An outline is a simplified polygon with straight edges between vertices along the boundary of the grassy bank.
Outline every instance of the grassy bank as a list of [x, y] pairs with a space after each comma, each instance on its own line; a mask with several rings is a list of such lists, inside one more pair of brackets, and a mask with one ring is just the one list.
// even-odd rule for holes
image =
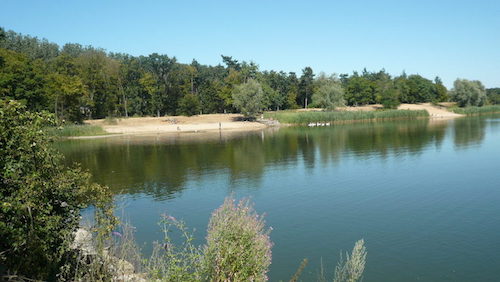
[[47, 128], [48, 133], [51, 135], [61, 137], [65, 137], [86, 136], [90, 136], [107, 135], [111, 133], [106, 132], [102, 127], [95, 125], [63, 125], [65, 126]]
[[382, 111], [340, 111], [308, 112], [286, 111], [265, 113], [264, 117], [269, 119], [271, 118], [277, 120], [282, 123], [293, 124], [305, 124], [319, 122], [339, 122], [346, 121], [369, 120], [396, 119], [414, 119], [420, 117], [428, 117], [429, 115], [427, 111], [423, 110], [384, 110]]
[[486, 106], [478, 107], [474, 106], [462, 108], [454, 107], [456, 108], [450, 108], [450, 110], [457, 114], [472, 115], [484, 114], [493, 113], [500, 113], [500, 105], [488, 105], [490, 106]]

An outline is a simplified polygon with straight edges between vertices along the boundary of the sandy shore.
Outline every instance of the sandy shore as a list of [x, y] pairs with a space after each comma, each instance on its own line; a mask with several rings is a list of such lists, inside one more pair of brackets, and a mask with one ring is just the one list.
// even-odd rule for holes
[[[119, 135], [133, 135], [168, 134], [199, 135], [199, 133], [207, 133], [202, 135], [206, 135], [210, 133], [225, 132], [240, 132], [261, 130], [267, 127], [265, 124], [257, 122], [241, 121], [242, 115], [238, 114], [208, 114], [189, 117], [183, 116], [147, 117], [142, 117], [122, 118], [111, 121], [103, 119], [86, 121], [87, 124], [97, 125], [102, 127], [106, 131], [113, 135], [98, 136], [76, 137], [77, 138], [90, 138], [109, 137]], [[422, 104], [401, 104], [397, 109], [421, 110], [425, 110], [429, 112], [431, 119], [449, 119], [463, 116], [450, 112], [445, 108], [451, 105], [444, 104], [437, 106], [427, 103]], [[345, 107], [339, 109], [346, 111], [373, 111], [382, 108], [382, 105], [368, 105], [357, 107]], [[300, 109], [297, 111], [313, 111], [322, 109]]]
[[190, 117], [180, 116], [150, 117], [138, 117], [117, 119], [112, 122], [103, 119], [86, 121], [86, 123], [100, 126], [109, 133], [120, 134], [139, 134], [162, 133], [193, 133], [227, 131], [248, 131], [266, 128], [266, 125], [258, 122], [240, 121], [242, 116], [238, 114], [208, 114], [206, 115], [199, 115]]

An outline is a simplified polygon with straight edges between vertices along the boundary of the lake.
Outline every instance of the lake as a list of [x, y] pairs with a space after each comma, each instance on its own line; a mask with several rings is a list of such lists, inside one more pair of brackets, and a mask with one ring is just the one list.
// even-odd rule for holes
[[236, 198], [251, 197], [257, 211], [266, 214], [267, 224], [272, 227], [273, 261], [269, 275], [271, 281], [289, 280], [304, 257], [310, 260], [301, 278], [305, 281], [314, 281], [322, 261], [327, 273], [331, 276], [341, 250], [350, 252], [356, 240], [364, 238], [368, 253], [364, 281], [499, 281], [500, 270], [500, 114], [444, 121], [419, 120], [345, 124], [319, 128], [289, 127], [242, 134], [213, 134], [206, 139], [194, 134], [190, 136], [133, 136], [59, 142], [57, 146], [64, 154], [68, 163], [79, 162], [94, 175], [94, 180], [107, 185], [114, 191], [120, 215], [136, 227], [136, 237], [146, 254], [150, 249], [150, 242], [162, 238], [158, 223], [163, 212], [184, 220], [202, 244], [210, 213], [223, 202], [224, 197], [233, 194]]

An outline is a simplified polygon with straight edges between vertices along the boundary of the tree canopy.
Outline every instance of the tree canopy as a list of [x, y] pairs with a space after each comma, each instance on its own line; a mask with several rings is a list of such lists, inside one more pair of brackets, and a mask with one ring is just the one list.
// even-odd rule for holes
[[483, 106], [487, 100], [486, 91], [484, 87], [480, 81], [471, 81], [464, 79], [458, 79], [454, 81], [454, 86], [451, 92], [451, 97], [453, 101], [457, 102], [459, 106], [463, 107], [468, 106]]
[[255, 115], [262, 111], [264, 107], [264, 93], [260, 84], [260, 83], [253, 79], [249, 79], [248, 81], [242, 84], [236, 86], [233, 91], [232, 95], [234, 102], [235, 107], [246, 117], [255, 117]]
[[[263, 109], [276, 110], [290, 109], [322, 104], [315, 100], [325, 95], [312, 95], [319, 92], [321, 78], [309, 67], [303, 68], [300, 76], [293, 72], [270, 70], [261, 71], [256, 63], [237, 60], [231, 56], [221, 55], [221, 63], [215, 66], [201, 64], [195, 60], [190, 63], [181, 63], [175, 57], [156, 53], [140, 56], [118, 53], [109, 53], [102, 49], [91, 46], [83, 46], [77, 43], [67, 43], [61, 47], [47, 40], [8, 31], [0, 30], [0, 98], [16, 99], [34, 111], [46, 110], [55, 114], [58, 121], [80, 122], [84, 119], [91, 119], [108, 117], [153, 116], [188, 114], [186, 104], [196, 105], [196, 113], [223, 113], [240, 111], [233, 98], [233, 91], [240, 85], [254, 79], [262, 88]], [[394, 108], [400, 103], [442, 102], [449, 99], [448, 91], [439, 78], [431, 80], [416, 74], [407, 75], [406, 73], [393, 77], [384, 70], [372, 72], [365, 69], [359, 72], [334, 76], [341, 81], [340, 85], [346, 105], [352, 106], [381, 103], [388, 108]]]

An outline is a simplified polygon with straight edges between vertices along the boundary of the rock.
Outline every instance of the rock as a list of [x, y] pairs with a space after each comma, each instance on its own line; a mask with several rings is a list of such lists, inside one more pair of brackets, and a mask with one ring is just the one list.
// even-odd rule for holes
[[75, 237], [73, 242], [70, 246], [71, 249], [79, 250], [81, 251], [83, 255], [97, 255], [97, 251], [95, 249], [92, 239], [92, 234], [88, 231], [84, 229], [80, 228], [75, 232]]
[[81, 228], [79, 228], [75, 233], [75, 238], [73, 242], [70, 246], [70, 248], [80, 251], [83, 256], [89, 257], [93, 260], [101, 262], [107, 269], [112, 276], [111, 281], [122, 282], [143, 282], [147, 281], [144, 274], [135, 273], [135, 269], [132, 263], [109, 254], [108, 250], [103, 250], [102, 252], [98, 253], [93, 243], [91, 232]]

